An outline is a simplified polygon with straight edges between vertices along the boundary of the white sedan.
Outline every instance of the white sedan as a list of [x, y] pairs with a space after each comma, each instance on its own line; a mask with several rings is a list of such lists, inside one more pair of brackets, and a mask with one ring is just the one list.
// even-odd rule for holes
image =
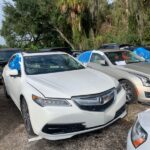
[[149, 138], [150, 132], [150, 110], [143, 112], [138, 115], [138, 118], [135, 124], [129, 132], [128, 136], [127, 149], [128, 150], [149, 150], [150, 148], [150, 136]]
[[86, 68], [71, 56], [67, 54], [60, 52], [51, 52], [47, 53], [18, 53], [13, 56], [5, 67], [3, 73], [3, 79], [5, 95], [11, 98], [14, 102], [21, 112], [24, 120], [25, 126], [29, 134], [33, 135], [35, 134], [42, 138], [45, 138], [51, 140], [56, 140], [69, 138], [75, 135], [103, 128], [107, 126], [126, 115], [126, 111], [125, 107], [126, 99], [125, 91], [121, 87], [118, 82], [118, 81], [106, 75], [95, 70], [90, 69]]
[[[117, 79], [125, 90], [126, 90], [127, 96], [127, 102], [131, 102], [137, 100], [140, 102], [145, 103], [150, 103], [150, 63], [145, 61], [146, 60], [142, 58], [130, 51], [125, 50], [99, 49], [101, 50], [97, 50], [87, 51], [82, 53], [78, 56], [78, 60], [86, 65], [87, 65], [92, 68], [98, 70], [107, 74]], [[98, 65], [93, 65], [96, 64]]]

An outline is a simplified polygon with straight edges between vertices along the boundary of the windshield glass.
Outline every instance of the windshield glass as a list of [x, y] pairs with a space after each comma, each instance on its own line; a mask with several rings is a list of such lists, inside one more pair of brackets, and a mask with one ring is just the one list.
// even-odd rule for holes
[[79, 63], [71, 57], [69, 55], [65, 54], [50, 54], [52, 55], [48, 55], [26, 56], [24, 57], [24, 61], [26, 74], [30, 75], [41, 74], [51, 73], [67, 71], [82, 69], [84, 69], [84, 67]]
[[2, 61], [7, 62], [13, 54], [17, 53], [19, 51], [13, 51], [15, 50], [11, 51], [12, 50], [8, 51], [0, 51], [0, 61]]
[[145, 60], [144, 58], [140, 57], [132, 52], [128, 51], [118, 51], [114, 52], [105, 52], [105, 53], [108, 58], [112, 63], [112, 64], [117, 65], [125, 65], [131, 63], [135, 63], [144, 62]]

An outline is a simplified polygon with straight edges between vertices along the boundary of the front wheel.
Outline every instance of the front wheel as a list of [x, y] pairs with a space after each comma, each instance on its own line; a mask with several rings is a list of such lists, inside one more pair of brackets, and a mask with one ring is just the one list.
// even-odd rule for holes
[[27, 104], [24, 98], [23, 98], [21, 102], [21, 106], [22, 116], [24, 121], [25, 127], [27, 131], [27, 132], [30, 136], [34, 136], [35, 135], [31, 124], [29, 112]]
[[121, 80], [123, 81], [120, 81], [121, 86], [123, 87], [126, 92], [126, 98], [128, 103], [135, 102], [133, 101], [137, 100], [137, 94], [136, 90], [134, 86], [130, 81], [126, 80]]

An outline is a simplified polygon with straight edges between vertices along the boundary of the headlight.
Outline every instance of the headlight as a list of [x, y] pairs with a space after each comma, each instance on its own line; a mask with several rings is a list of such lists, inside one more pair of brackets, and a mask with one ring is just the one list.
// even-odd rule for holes
[[122, 88], [121, 84], [118, 84], [117, 88], [116, 89], [118, 94], [120, 92]]
[[141, 79], [142, 82], [144, 86], [149, 87], [150, 87], [150, 79], [149, 78], [144, 76], [144, 75], [137, 74], [135, 73], [130, 73], [136, 76], [140, 79]]
[[132, 129], [131, 134], [131, 139], [132, 143], [134, 146], [136, 148], [143, 144], [147, 139], [148, 134], [147, 133], [141, 126], [139, 122], [137, 120], [136, 122]]
[[71, 106], [71, 104], [65, 99], [59, 99], [55, 98], [57, 99], [53, 98], [42, 98], [35, 95], [32, 95], [32, 100], [34, 100], [34, 102], [35, 102], [39, 105], [43, 107], [48, 106]]

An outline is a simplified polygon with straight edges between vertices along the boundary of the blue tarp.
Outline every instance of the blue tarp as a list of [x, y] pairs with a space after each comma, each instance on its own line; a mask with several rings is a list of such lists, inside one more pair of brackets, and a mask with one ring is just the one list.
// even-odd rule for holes
[[84, 63], [88, 63], [90, 60], [90, 56], [91, 58], [92, 51], [87, 51], [85, 52], [80, 54], [77, 59], [81, 62]]
[[142, 57], [146, 60], [149, 60], [150, 62], [150, 51], [142, 47], [137, 47], [139, 48], [136, 48], [133, 52], [141, 57]]
[[9, 63], [9, 68], [13, 70], [15, 69], [19, 71], [20, 70], [20, 66], [21, 58], [19, 54], [16, 54], [15, 58]]

